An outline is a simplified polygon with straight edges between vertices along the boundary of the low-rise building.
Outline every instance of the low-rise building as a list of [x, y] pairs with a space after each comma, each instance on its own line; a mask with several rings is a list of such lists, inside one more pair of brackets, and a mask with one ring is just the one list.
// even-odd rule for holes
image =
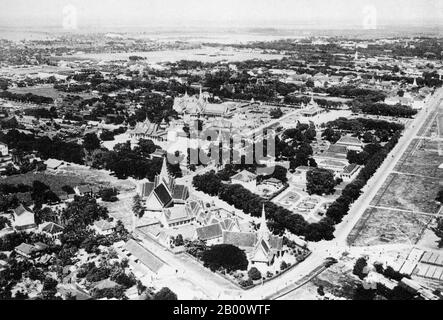
[[115, 224], [115, 223], [107, 221], [108, 220], [98, 220], [100, 221], [95, 221], [92, 227], [92, 229], [96, 231], [98, 234], [103, 235], [108, 235], [112, 234], [115, 230], [116, 225]]
[[17, 208], [13, 209], [13, 227], [17, 230], [19, 231], [32, 229], [37, 227], [35, 223], [35, 219], [34, 214], [31, 209], [30, 209], [26, 207], [22, 204], [20, 204]]

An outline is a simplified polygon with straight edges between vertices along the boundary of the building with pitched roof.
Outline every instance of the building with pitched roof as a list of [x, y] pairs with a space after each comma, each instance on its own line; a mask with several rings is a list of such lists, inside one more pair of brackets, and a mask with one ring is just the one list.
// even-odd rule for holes
[[53, 222], [46, 222], [38, 226], [39, 227], [41, 232], [42, 233], [53, 239], [58, 239], [63, 232], [64, 229], [65, 228]]
[[0, 142], [0, 173], [6, 171], [7, 166], [12, 163], [12, 157], [9, 153], [9, 149], [7, 144]]
[[188, 186], [176, 184], [174, 178], [169, 175], [166, 164], [166, 158], [164, 158], [162, 168], [160, 174], [154, 178], [154, 182], [142, 181], [139, 186], [139, 194], [145, 202], [146, 209], [150, 211], [162, 211], [163, 209], [172, 207], [176, 204], [184, 204], [189, 197], [189, 191]]
[[92, 229], [94, 229], [98, 234], [103, 235], [109, 235], [113, 233], [115, 229], [116, 225], [114, 222], [110, 222], [106, 220], [98, 220], [100, 221], [95, 221], [93, 225], [92, 224]]
[[223, 231], [222, 240], [223, 244], [230, 244], [238, 247], [246, 251], [250, 264], [266, 264], [267, 266], [271, 265], [276, 257], [282, 256], [284, 252], [283, 243], [283, 237], [274, 236], [267, 227], [265, 210], [263, 205], [260, 227], [257, 231], [245, 232]]
[[282, 237], [277, 237], [272, 235], [267, 226], [264, 205], [263, 206], [260, 227], [257, 233], [257, 238], [258, 240], [250, 254], [250, 258], [251, 264], [260, 264], [264, 263], [268, 266], [272, 264], [275, 257], [283, 254], [283, 241]]
[[26, 207], [22, 204], [20, 204], [17, 208], [13, 209], [13, 218], [14, 216], [13, 227], [17, 230], [27, 230], [32, 229], [38, 227], [35, 223], [35, 219], [34, 214], [31, 209], [30, 209]]
[[18, 254], [24, 257], [28, 258], [32, 258], [36, 252], [37, 251], [35, 247], [32, 245], [27, 244], [25, 243], [21, 243], [19, 246], [15, 247], [14, 251]]
[[341, 173], [340, 176], [343, 180], [344, 181], [350, 181], [354, 179], [358, 174], [360, 171], [362, 167], [360, 165], [353, 163], [345, 167]]
[[189, 96], [186, 91], [184, 97], [175, 97], [173, 108], [177, 113], [190, 115], [192, 117], [199, 117], [201, 116], [210, 118], [217, 117], [222, 117], [226, 118], [232, 115], [231, 111], [234, 107], [227, 103], [216, 104], [208, 102], [207, 97], [203, 95], [200, 86], [200, 94], [197, 96]]
[[135, 125], [134, 129], [130, 130], [128, 133], [131, 138], [135, 138], [150, 139], [154, 141], [163, 141], [167, 140], [167, 132], [165, 129], [166, 124], [167, 123], [163, 122], [159, 125], [155, 123], [151, 123], [148, 118], [143, 122], [139, 122]]
[[233, 184], [239, 184], [249, 190], [255, 190], [255, 189], [257, 185], [256, 181], [257, 175], [246, 170], [243, 170], [238, 173], [232, 176], [231, 175], [230, 182]]
[[149, 269], [153, 273], [157, 276], [172, 274], [172, 268], [165, 263], [165, 262], [145, 248], [142, 244], [132, 239], [130, 239], [125, 245], [124, 252], [127, 253], [131, 261], [135, 263], [140, 263]]
[[347, 150], [351, 150], [360, 151], [362, 150], [363, 144], [357, 137], [353, 137], [350, 135], [343, 135], [336, 143], [336, 145], [339, 145], [346, 146]]
[[213, 223], [215, 224], [210, 224], [205, 226], [196, 228], [195, 233], [196, 231], [196, 237], [200, 240], [206, 241], [207, 244], [211, 245], [217, 243], [222, 239], [223, 231], [220, 223]]

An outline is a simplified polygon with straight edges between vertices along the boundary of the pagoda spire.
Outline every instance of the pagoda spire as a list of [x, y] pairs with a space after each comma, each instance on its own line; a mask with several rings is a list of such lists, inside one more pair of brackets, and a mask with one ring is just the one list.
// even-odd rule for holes
[[263, 204], [262, 209], [262, 213], [260, 221], [260, 226], [258, 232], [259, 238], [264, 239], [262, 238], [267, 239], [269, 236], [270, 232], [267, 226], [266, 217], [266, 215], [264, 203]]
[[160, 173], [160, 177], [163, 178], [167, 179], [169, 178], [169, 174], [167, 168], [166, 159], [166, 155], [164, 158], [163, 156], [163, 161], [162, 168]]

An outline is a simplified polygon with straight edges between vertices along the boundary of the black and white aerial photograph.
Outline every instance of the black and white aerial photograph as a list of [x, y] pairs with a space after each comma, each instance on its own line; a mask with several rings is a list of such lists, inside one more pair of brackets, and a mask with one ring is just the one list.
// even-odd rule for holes
[[19, 300], [60, 300], [119, 300], [143, 300], [147, 311], [157, 306], [162, 319], [255, 316], [265, 318], [280, 311], [290, 316], [298, 300], [354, 300], [443, 300], [443, 0], [0, 0], [0, 303], [18, 309]]

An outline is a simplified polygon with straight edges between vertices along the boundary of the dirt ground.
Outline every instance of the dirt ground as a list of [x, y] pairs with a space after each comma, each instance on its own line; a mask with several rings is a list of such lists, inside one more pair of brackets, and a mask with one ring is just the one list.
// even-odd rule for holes
[[440, 206], [435, 201], [436, 193], [438, 189], [439, 180], [425, 177], [392, 173], [389, 176], [383, 187], [379, 191], [371, 203], [371, 205], [376, 206], [413, 211], [417, 211], [427, 213], [437, 213]]
[[426, 227], [432, 218], [430, 216], [422, 215], [416, 213], [374, 208], [368, 208], [365, 212], [362, 218], [354, 228], [347, 239], [355, 246], [363, 246], [393, 243], [407, 243], [411, 240], [414, 244], [421, 238]]

